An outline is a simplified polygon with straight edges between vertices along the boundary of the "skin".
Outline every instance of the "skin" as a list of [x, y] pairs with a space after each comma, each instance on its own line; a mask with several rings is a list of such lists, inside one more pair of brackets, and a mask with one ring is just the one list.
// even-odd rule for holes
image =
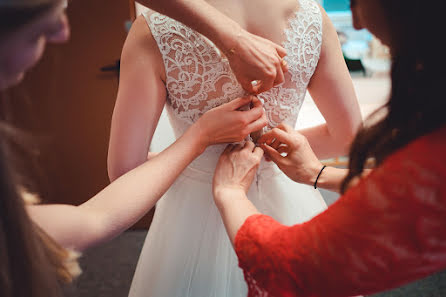
[[27, 70], [31, 68], [39, 61], [43, 54], [47, 43], [62, 43], [68, 41], [70, 34], [68, 20], [65, 11], [65, 5], [58, 0], [55, 5], [48, 11], [17, 31], [7, 37], [7, 42], [2, 42], [0, 46], [0, 89], [5, 89], [21, 82]]
[[[110, 180], [114, 180], [129, 170], [134, 168], [146, 160], [153, 135], [166, 100], [166, 92], [165, 87], [166, 75], [161, 54], [144, 17], [140, 16], [135, 21], [129, 33], [122, 52], [120, 84], [112, 122], [108, 161], [108, 169]], [[322, 8], [323, 15], [323, 39], [320, 60], [308, 87], [313, 99], [326, 120], [325, 124], [301, 131], [309, 140], [311, 145], [319, 158], [326, 158], [345, 154], [355, 133], [361, 124], [362, 120], [352, 82], [343, 58], [336, 31]], [[283, 32], [288, 24], [288, 20], [298, 9], [294, 1], [283, 0], [276, 2], [274, 9], [268, 0], [257, 1], [254, 9], [250, 0], [236, 1], [213, 0], [211, 3], [219, 10], [231, 15], [236, 23], [246, 30], [250, 30], [275, 43], [283, 42]], [[248, 119], [250, 123], [247, 127], [252, 131], [267, 121], [263, 114], [258, 123]], [[266, 15], [260, 22], [258, 15]]]
[[345, 63], [336, 31], [326, 12], [321, 8], [323, 20], [323, 36], [321, 53], [317, 68], [310, 81], [308, 89], [316, 105], [327, 123], [299, 131], [307, 138], [314, 152], [319, 159], [325, 159], [346, 154], [353, 139], [357, 131], [362, 124], [361, 114], [351, 78], [347, 67]]
[[383, 17], [385, 14], [380, 2], [381, 1], [371, 1], [357, 0], [352, 4], [351, 11], [352, 9], [353, 24], [354, 28], [358, 30], [365, 29], [369, 30], [372, 34], [378, 38], [384, 44], [392, 48], [391, 35], [389, 30], [387, 29], [390, 25], [386, 18]]
[[[134, 23], [124, 45], [121, 57], [120, 83], [112, 120], [108, 157], [108, 172], [111, 182], [128, 171], [138, 166], [146, 160], [149, 152], [149, 148], [162, 111], [166, 102], [166, 89], [165, 84], [166, 76], [163, 61], [157, 45], [144, 19], [140, 17]], [[260, 129], [267, 124], [263, 109], [259, 100], [253, 97], [254, 107], [247, 113], [236, 112], [240, 117], [237, 123], [229, 124], [224, 122], [232, 118], [223, 115], [212, 119], [216, 126], [226, 125], [224, 130], [215, 129], [213, 133], [207, 133], [203, 140], [214, 142], [213, 138], [221, 138], [221, 142], [230, 142], [243, 140], [245, 136], [252, 132]], [[229, 138], [225, 136], [230, 131], [238, 138]], [[242, 107], [236, 103], [229, 103], [236, 108]]]
[[[239, 154], [254, 154], [246, 148], [239, 150], [233, 150], [222, 155], [216, 168], [213, 186], [214, 200], [220, 212], [230, 238], [233, 243], [238, 231], [248, 217], [259, 212], [246, 196], [247, 190], [244, 186], [248, 182], [252, 182], [252, 176], [247, 173], [259, 164], [258, 160], [252, 157], [238, 158]], [[317, 175], [321, 169], [322, 165], [313, 149], [308, 136], [295, 131], [290, 127], [283, 124], [262, 136], [258, 141], [267, 156], [278, 165], [280, 169], [292, 179], [296, 181], [311, 185], [313, 184]], [[388, 39], [389, 31], [385, 21], [381, 23], [383, 11], [378, 1], [358, 0], [352, 11], [356, 29], [370, 28], [375, 35], [387, 45], [392, 46]], [[343, 179], [347, 173], [345, 169], [325, 168], [318, 181], [318, 186], [331, 190], [338, 190]], [[354, 180], [349, 186], [356, 184], [358, 180]], [[247, 180], [239, 177], [246, 176], [251, 178]], [[229, 160], [240, 160], [234, 163]]]
[[[247, 136], [253, 128], [258, 129], [263, 127], [262, 120], [263, 111], [258, 100], [248, 97], [238, 99], [207, 112], [172, 145], [162, 152], [121, 177], [86, 202], [78, 206], [66, 205], [43, 205], [29, 206], [28, 211], [31, 218], [51, 236], [63, 246], [79, 250], [112, 238], [132, 225], [154, 206], [157, 201], [170, 186], [185, 167], [204, 151], [207, 146], [217, 143], [237, 141]], [[68, 40], [69, 28], [63, 4], [57, 1], [51, 9], [17, 31], [10, 34], [2, 41], [0, 50], [1, 72], [0, 82], [3, 90], [18, 83], [22, 78], [39, 60], [47, 43], [59, 43]], [[247, 112], [238, 111], [239, 107], [252, 103], [255, 107]], [[163, 175], [159, 174], [158, 168], [169, 168]], [[215, 119], [226, 119], [222, 122]]]
[[[178, 20], [199, 32], [213, 41], [228, 58], [232, 69], [235, 75], [242, 86], [247, 92], [257, 94], [265, 91], [269, 89], [274, 85], [282, 83], [284, 75], [283, 73], [287, 71], [287, 66], [282, 59], [286, 54], [284, 48], [269, 40], [255, 35], [242, 28], [237, 22], [220, 11], [213, 7], [215, 1], [193, 0], [178, 0], [150, 1], [147, 0], [139, 2], [150, 8]], [[253, 85], [251, 81], [258, 81], [258, 85]]]
[[[297, 131], [294, 131], [289, 125], [281, 124], [275, 129], [266, 134], [258, 140], [260, 145], [269, 159], [276, 163], [281, 170], [291, 179], [296, 182], [313, 186], [319, 173], [323, 167], [323, 165], [314, 153], [311, 148], [306, 137]], [[340, 186], [347, 174], [349, 170], [332, 167], [325, 167], [322, 172], [317, 181], [317, 187], [336, 192], [340, 192]], [[350, 182], [349, 187], [353, 186], [359, 182], [359, 178], [355, 178]], [[363, 177], [371, 173], [369, 168], [364, 171]], [[271, 146], [278, 146], [278, 149], [275, 149]]]

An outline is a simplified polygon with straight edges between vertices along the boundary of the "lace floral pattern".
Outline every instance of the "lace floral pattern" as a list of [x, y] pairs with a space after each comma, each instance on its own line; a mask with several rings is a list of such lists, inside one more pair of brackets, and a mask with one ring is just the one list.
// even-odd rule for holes
[[[219, 51], [213, 43], [201, 35], [177, 21], [155, 12], [145, 14], [153, 36], [158, 45], [163, 58], [167, 77], [166, 86], [168, 93], [168, 100], [175, 116], [189, 124], [193, 123], [205, 112], [213, 108], [245, 94], [241, 86], [232, 72], [228, 61]], [[299, 0], [299, 9], [290, 20], [287, 28], [284, 33], [286, 39], [284, 46], [288, 53], [286, 60], [289, 66], [289, 72], [284, 83], [258, 96], [263, 102], [269, 122], [269, 129], [284, 121], [291, 125], [296, 123], [298, 113], [306, 93], [307, 86], [316, 68], [319, 58], [322, 39], [322, 18], [318, 5], [312, 0]]]
[[258, 96], [264, 104], [265, 110], [269, 120], [269, 128], [275, 127], [283, 121], [294, 127], [305, 96], [308, 84], [315, 70], [319, 60], [322, 41], [322, 18], [320, 10], [316, 3], [312, 0], [300, 0], [300, 6], [294, 17], [289, 22], [288, 29], [284, 32], [286, 39], [283, 45], [287, 52], [285, 59], [288, 65], [291, 77], [282, 84]]
[[152, 13], [150, 17], [149, 25], [163, 57], [167, 79], [166, 83], [170, 104], [179, 118], [191, 123], [195, 122], [204, 112], [238, 97], [244, 94], [243, 90], [237, 82], [236, 77], [232, 72], [228, 61], [221, 56], [217, 48], [206, 38], [179, 22], [158, 13]]

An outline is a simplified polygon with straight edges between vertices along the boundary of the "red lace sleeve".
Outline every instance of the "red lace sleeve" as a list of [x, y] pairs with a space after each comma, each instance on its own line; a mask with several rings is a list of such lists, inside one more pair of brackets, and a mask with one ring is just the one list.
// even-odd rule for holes
[[385, 162], [324, 212], [307, 223], [290, 227], [284, 226], [264, 215], [255, 215], [248, 218], [237, 234], [235, 244], [240, 266], [244, 271], [249, 288], [249, 297], [260, 296], [288, 296], [311, 297], [322, 296], [327, 297], [369, 294], [398, 286], [438, 271], [446, 267], [446, 140], [446, 128], [440, 131], [416, 141], [388, 158]]

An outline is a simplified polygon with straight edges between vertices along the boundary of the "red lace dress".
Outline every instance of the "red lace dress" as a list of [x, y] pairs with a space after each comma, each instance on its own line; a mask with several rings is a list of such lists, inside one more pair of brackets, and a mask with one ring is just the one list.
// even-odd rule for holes
[[419, 139], [387, 158], [385, 162], [324, 212], [306, 223], [289, 227], [281, 225], [266, 215], [254, 215], [248, 218], [237, 234], [235, 241], [235, 249], [249, 287], [249, 297], [258, 296], [272, 296], [327, 297], [369, 294], [398, 286], [446, 268], [446, 126], [428, 135]]

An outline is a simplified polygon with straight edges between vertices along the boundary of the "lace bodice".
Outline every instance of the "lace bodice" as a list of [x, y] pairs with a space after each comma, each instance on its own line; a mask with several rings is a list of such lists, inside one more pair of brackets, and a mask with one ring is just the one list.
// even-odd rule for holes
[[[232, 72], [227, 59], [210, 40], [179, 22], [156, 12], [148, 11], [144, 15], [162, 55], [166, 74], [166, 87], [168, 95], [167, 112], [175, 134], [177, 138], [206, 111], [244, 95], [244, 91]], [[319, 59], [322, 40], [322, 18], [320, 10], [314, 0], [298, 0], [300, 5], [297, 11], [288, 22], [288, 27], [284, 32], [284, 46], [288, 54], [285, 59], [288, 64], [289, 71], [285, 76], [285, 82], [258, 96], [262, 101], [269, 121], [269, 130], [282, 122], [294, 126], [306, 93], [308, 84], [316, 68]], [[222, 152], [222, 146], [214, 146], [205, 152], [199, 159], [206, 159], [206, 155]]]

